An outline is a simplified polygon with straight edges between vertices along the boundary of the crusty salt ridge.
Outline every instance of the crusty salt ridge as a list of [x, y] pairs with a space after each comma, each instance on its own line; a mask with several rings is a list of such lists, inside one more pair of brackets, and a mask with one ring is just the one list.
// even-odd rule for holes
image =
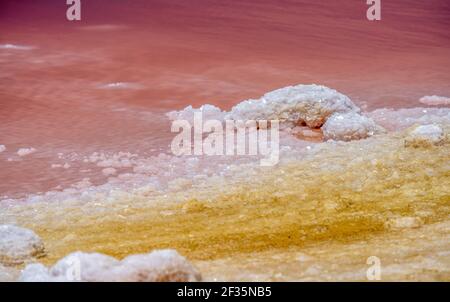
[[442, 105], [450, 105], [450, 98], [448, 97], [439, 96], [435, 95], [431, 95], [433, 96], [425, 96], [419, 99], [419, 103], [420, 102], [424, 104], [433, 106]]
[[129, 256], [120, 261], [112, 257], [97, 253], [89, 253], [77, 252], [70, 254], [57, 262], [54, 266], [49, 269], [41, 264], [32, 264], [27, 266], [23, 271], [19, 280], [24, 282], [59, 281], [79, 281], [98, 282], [102, 281], [117, 282], [187, 282], [200, 281], [201, 277], [198, 271], [183, 257], [174, 250], [156, 250], [148, 254], [141, 254]]
[[224, 112], [219, 108], [213, 105], [205, 104], [198, 108], [194, 108], [190, 105], [180, 111], [172, 111], [167, 113], [166, 116], [171, 120], [186, 120], [193, 124], [194, 118], [194, 113], [202, 113], [203, 120], [214, 119], [219, 120], [223, 120], [225, 116], [226, 112]]
[[7, 265], [18, 265], [37, 257], [45, 255], [44, 246], [40, 238], [31, 230], [11, 225], [0, 225], [0, 263]]
[[421, 125], [416, 127], [410, 131], [408, 136], [405, 139], [405, 146], [410, 147], [408, 146], [415, 147], [424, 147], [433, 145], [437, 145], [443, 142], [445, 138], [444, 132], [442, 128], [438, 125], [434, 124], [429, 124], [427, 125]]
[[347, 141], [354, 140], [363, 139], [378, 133], [382, 132], [382, 128], [376, 124], [372, 119], [354, 112], [348, 112], [346, 113], [336, 113], [329, 117], [325, 123], [322, 128], [323, 134], [325, 139], [340, 140]]
[[334, 90], [324, 86], [314, 85], [302, 85], [290, 86], [275, 90], [266, 94], [257, 100], [250, 100], [244, 101], [233, 107], [230, 112], [226, 115], [226, 119], [239, 120], [278, 120], [291, 123], [295, 125], [303, 123], [312, 128], [321, 127], [328, 117], [334, 113], [339, 112], [359, 112], [360, 110], [348, 97]]
[[367, 113], [367, 115], [374, 120], [377, 124], [390, 131], [397, 131], [405, 129], [418, 124], [420, 125], [431, 124], [450, 124], [450, 108], [430, 108], [418, 107], [416, 108], [406, 108], [395, 110], [383, 108], [384, 109], [378, 109]]

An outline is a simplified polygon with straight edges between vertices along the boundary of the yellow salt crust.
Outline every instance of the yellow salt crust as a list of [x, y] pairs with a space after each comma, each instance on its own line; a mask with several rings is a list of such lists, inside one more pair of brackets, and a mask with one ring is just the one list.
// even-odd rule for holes
[[[413, 148], [405, 147], [406, 132], [377, 135], [368, 139], [343, 143], [324, 143], [302, 157], [284, 158], [280, 164], [274, 167], [237, 168], [236, 176], [232, 179], [212, 178], [200, 185], [162, 193], [152, 189], [119, 194], [115, 200], [98, 200], [82, 204], [76, 201], [53, 205], [38, 203], [13, 207], [2, 214], [14, 216], [19, 225], [32, 229], [41, 236], [46, 246], [47, 256], [40, 261], [49, 265], [72, 251], [100, 252], [120, 258], [137, 253], [145, 253], [157, 248], [173, 248], [201, 267], [202, 274], [214, 279], [226, 278], [244, 280], [252, 279], [252, 269], [244, 276], [237, 269], [234, 276], [228, 268], [232, 262], [236, 268], [252, 259], [262, 267], [274, 267], [307, 249], [311, 255], [324, 255], [323, 263], [331, 263], [338, 253], [330, 277], [346, 279], [362, 279], [360, 274], [353, 275], [348, 272], [353, 266], [346, 262], [353, 261], [364, 262], [371, 249], [383, 254], [384, 260], [391, 264], [395, 258], [402, 264], [389, 276], [407, 281], [413, 273], [424, 272], [423, 279], [449, 280], [450, 255], [443, 253], [440, 257], [441, 264], [428, 271], [419, 264], [412, 268], [400, 261], [410, 255], [394, 253], [391, 240], [398, 240], [400, 245], [406, 244], [417, 253], [424, 252], [423, 257], [438, 257], [431, 252], [444, 244], [448, 252], [449, 231], [435, 231], [437, 225], [448, 229], [450, 219], [450, 145], [447, 138], [442, 144]], [[326, 272], [319, 265], [306, 275], [296, 274], [298, 267], [285, 265], [282, 274], [301, 279], [325, 279]], [[433, 241], [427, 243], [428, 249], [420, 242], [403, 237], [402, 232], [415, 232]], [[450, 125], [443, 125], [444, 133], [448, 137]], [[276, 280], [276, 276], [269, 275], [261, 279]]]

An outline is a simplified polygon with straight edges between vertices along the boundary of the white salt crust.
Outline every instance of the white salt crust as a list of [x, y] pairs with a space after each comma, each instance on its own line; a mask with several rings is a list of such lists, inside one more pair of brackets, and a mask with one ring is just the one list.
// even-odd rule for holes
[[212, 105], [204, 105], [198, 109], [195, 109], [190, 106], [181, 111], [174, 111], [166, 114], [171, 120], [180, 119], [185, 119], [192, 122], [194, 112], [203, 112], [203, 119], [234, 120], [279, 120], [283, 122], [291, 124], [291, 127], [303, 123], [312, 128], [320, 127], [330, 115], [336, 112], [359, 112], [360, 110], [348, 97], [334, 90], [324, 86], [314, 85], [302, 85], [290, 86], [275, 90], [267, 93], [260, 98], [243, 101], [235, 106], [228, 112], [224, 112], [219, 108]]
[[156, 250], [148, 254], [141, 254], [129, 256], [120, 261], [112, 257], [103, 254], [76, 252], [68, 255], [60, 260], [52, 267], [48, 268], [41, 264], [30, 264], [22, 271], [19, 281], [28, 282], [56, 282], [60, 281], [65, 282], [78, 281], [97, 282], [101, 281], [110, 282], [164, 282], [168, 281], [177, 282], [188, 282], [201, 281], [201, 276], [197, 270], [183, 257], [174, 250]]
[[258, 100], [250, 100], [244, 101], [233, 107], [226, 117], [233, 120], [278, 120], [295, 124], [293, 125], [304, 123], [309, 127], [314, 128], [320, 127], [331, 114], [338, 112], [359, 112], [360, 110], [348, 97], [334, 90], [324, 86], [318, 85], [297, 85], [286, 87], [267, 93]]
[[44, 249], [44, 245], [39, 237], [31, 230], [11, 225], [0, 225], [0, 264], [9, 265], [17, 265], [33, 259], [33, 258], [43, 256], [45, 252]]
[[[232, 120], [278, 120], [283, 123], [282, 128], [294, 128], [299, 125], [305, 125], [311, 128], [317, 128], [325, 124], [325, 138], [328, 139], [348, 141], [354, 139], [361, 139], [372, 135], [377, 132], [380, 128], [376, 126], [374, 121], [359, 114], [360, 110], [348, 97], [328, 87], [317, 85], [298, 85], [283, 88], [267, 93], [259, 99], [244, 101], [233, 107], [230, 112], [224, 112], [212, 105], [204, 105], [197, 110], [190, 106], [181, 111], [171, 112], [167, 114], [171, 120], [182, 119], [192, 122], [194, 113], [199, 112], [203, 113], [203, 119]], [[326, 122], [331, 116], [333, 121]]]
[[23, 156], [25, 156], [33, 153], [36, 152], [36, 149], [31, 147], [32, 148], [20, 148], [17, 152], [18, 155], [22, 157]]
[[424, 146], [437, 145], [444, 141], [445, 137], [443, 129], [439, 125], [433, 124], [426, 125], [421, 125], [416, 127], [410, 131], [408, 135], [405, 139], [405, 146], [409, 146], [416, 147]]
[[450, 98], [448, 97], [439, 96], [435, 95], [431, 95], [433, 96], [425, 96], [419, 99], [419, 103], [420, 102], [424, 104], [433, 106], [442, 105], [450, 105]]
[[322, 128], [324, 139], [329, 140], [329, 139], [336, 140], [348, 141], [362, 139], [366, 138], [382, 131], [381, 127], [376, 125], [372, 119], [354, 112], [349, 112], [347, 113], [336, 113], [329, 117], [325, 123]]

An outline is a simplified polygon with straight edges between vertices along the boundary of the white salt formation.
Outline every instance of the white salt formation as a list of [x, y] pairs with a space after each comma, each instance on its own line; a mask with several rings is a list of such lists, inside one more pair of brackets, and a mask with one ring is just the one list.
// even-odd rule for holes
[[20, 45], [10, 44], [0, 44], [0, 49], [21, 50], [30, 50], [34, 48], [35, 47], [29, 46]]
[[171, 111], [165, 115], [171, 120], [186, 120], [193, 124], [194, 118], [194, 113], [202, 113], [203, 120], [213, 119], [220, 120], [225, 119], [226, 112], [223, 111], [219, 108], [213, 105], [207, 104], [201, 106], [201, 107], [197, 109], [192, 107], [192, 105], [187, 106], [187, 107], [180, 111]]
[[359, 108], [346, 96], [332, 89], [318, 85], [298, 85], [296, 86], [290, 86], [267, 93], [258, 100], [250, 100], [244, 101], [233, 107], [230, 112], [226, 115], [226, 118], [236, 120], [279, 120], [283, 122], [288, 122], [294, 125], [305, 123], [308, 127], [315, 128], [322, 126], [328, 117], [334, 113], [339, 112], [360, 112]]
[[415, 125], [438, 124], [450, 124], [450, 108], [406, 108], [395, 110], [383, 108], [385, 109], [378, 109], [366, 114], [375, 121], [379, 125], [390, 131], [396, 131], [403, 130]]
[[25, 156], [33, 153], [37, 150], [34, 148], [20, 148], [17, 152], [18, 155], [22, 157], [23, 156]]
[[431, 96], [425, 96], [419, 99], [419, 102], [423, 103], [423, 104], [435, 106], [438, 105], [450, 105], [450, 98], [441, 96], [433, 95]]
[[409, 134], [405, 139], [405, 146], [410, 147], [425, 147], [435, 145], [437, 145], [441, 143], [445, 140], [445, 136], [442, 128], [435, 124], [429, 124], [427, 125], [423, 125], [415, 127]]
[[6, 149], [5, 145], [0, 145], [0, 153], [4, 152]]
[[322, 129], [324, 137], [327, 141], [328, 139], [337, 140], [348, 141], [361, 139], [366, 138], [382, 131], [381, 127], [377, 126], [373, 120], [369, 118], [354, 112], [350, 112], [346, 113], [336, 113], [329, 117], [323, 126]]
[[33, 231], [12, 225], [0, 225], [0, 263], [6, 265], [17, 265], [41, 256], [45, 255], [44, 246], [41, 240]]
[[230, 112], [224, 112], [212, 105], [204, 105], [197, 110], [188, 105], [184, 110], [171, 112], [166, 115], [172, 120], [184, 119], [192, 123], [194, 114], [201, 111], [204, 120], [210, 119], [227, 120], [280, 120], [283, 129], [291, 129], [303, 125], [313, 128], [318, 128], [325, 124], [328, 118], [336, 114], [342, 114], [334, 116], [332, 121], [327, 124], [325, 139], [342, 140], [346, 141], [365, 138], [374, 134], [381, 129], [369, 118], [359, 115], [360, 109], [346, 96], [332, 89], [318, 85], [298, 85], [283, 88], [267, 93], [259, 99], [243, 101], [232, 108]]
[[198, 271], [183, 257], [174, 250], [156, 250], [148, 254], [141, 254], [129, 256], [120, 261], [112, 257], [97, 253], [89, 253], [77, 252], [70, 254], [57, 262], [54, 266], [49, 269], [41, 264], [32, 264], [27, 266], [23, 271], [20, 277], [19, 281], [30, 282], [78, 281], [97, 282], [103, 281], [110, 282], [188, 282], [201, 281], [201, 277]]

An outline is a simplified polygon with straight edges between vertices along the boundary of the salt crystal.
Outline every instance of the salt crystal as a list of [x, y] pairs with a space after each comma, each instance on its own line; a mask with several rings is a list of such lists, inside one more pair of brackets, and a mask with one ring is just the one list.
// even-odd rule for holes
[[18, 155], [22, 157], [23, 156], [25, 156], [33, 153], [36, 152], [36, 149], [31, 147], [32, 148], [20, 148], [17, 152]]
[[0, 263], [8, 265], [15, 265], [20, 264], [35, 257], [41, 257], [44, 253], [44, 246], [40, 238], [31, 230], [12, 225], [0, 225]]

